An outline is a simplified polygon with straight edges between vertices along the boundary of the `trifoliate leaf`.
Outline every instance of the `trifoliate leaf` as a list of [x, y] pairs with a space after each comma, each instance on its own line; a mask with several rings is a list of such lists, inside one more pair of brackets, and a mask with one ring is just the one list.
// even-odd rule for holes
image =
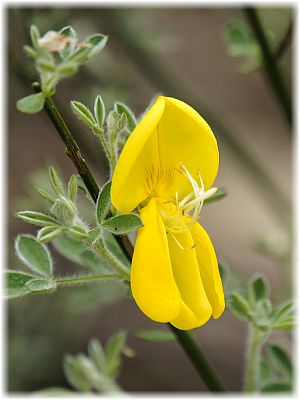
[[51, 257], [49, 252], [46, 246], [38, 242], [36, 238], [30, 235], [19, 235], [16, 240], [15, 246], [16, 248], [17, 254], [24, 263], [29, 268], [33, 271], [38, 273], [46, 277], [52, 277], [53, 266]]
[[22, 211], [16, 213], [16, 216], [25, 222], [39, 226], [53, 226], [57, 227], [60, 226], [60, 222], [55, 219], [49, 216], [39, 212], [31, 211]]
[[30, 292], [26, 285], [27, 282], [33, 279], [35, 279], [35, 276], [19, 271], [9, 270], [8, 271], [4, 271], [4, 297], [8, 299], [19, 297], [27, 294]]
[[96, 215], [98, 223], [102, 223], [108, 214], [110, 210], [111, 203], [110, 201], [111, 181], [108, 181], [102, 188], [99, 194], [96, 205]]
[[43, 93], [36, 93], [38, 94], [33, 94], [25, 97], [17, 101], [17, 109], [21, 112], [28, 114], [33, 114], [37, 113], [43, 109], [45, 99]]
[[138, 228], [142, 226], [143, 226], [143, 224], [140, 218], [137, 214], [135, 214], [129, 213], [131, 214], [127, 214], [115, 216], [107, 220], [102, 223], [102, 227], [110, 232], [115, 234], [122, 235], [127, 234], [134, 231]]

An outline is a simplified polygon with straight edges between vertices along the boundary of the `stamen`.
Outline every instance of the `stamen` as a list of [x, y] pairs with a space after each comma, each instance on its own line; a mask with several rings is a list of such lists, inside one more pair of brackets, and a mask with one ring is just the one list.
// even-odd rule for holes
[[[165, 210], [160, 211], [166, 227], [167, 232], [171, 232], [172, 236], [180, 248], [184, 249], [174, 235], [177, 233], [181, 233], [190, 230], [197, 221], [199, 217], [204, 201], [213, 195], [218, 189], [214, 187], [206, 191], [205, 190], [203, 180], [199, 172], [197, 172], [199, 183], [194, 179], [185, 166], [181, 163], [180, 165], [181, 169], [180, 173], [184, 175], [188, 180], [192, 187], [192, 191], [180, 201], [178, 193], [177, 191], [174, 197], [163, 204], [171, 203], [171, 204], [175, 205], [174, 210], [171, 215]], [[198, 244], [195, 244], [191, 247], [193, 248]]]

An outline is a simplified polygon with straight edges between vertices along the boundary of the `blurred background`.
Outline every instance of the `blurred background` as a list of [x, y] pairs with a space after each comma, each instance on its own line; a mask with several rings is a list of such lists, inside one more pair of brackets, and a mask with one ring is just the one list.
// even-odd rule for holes
[[[45, 186], [48, 165], [52, 163], [66, 180], [75, 171], [64, 153], [64, 147], [43, 111], [31, 117], [17, 112], [15, 104], [18, 99], [31, 93], [31, 83], [37, 78], [30, 62], [23, 53], [22, 46], [30, 43], [28, 31], [31, 24], [36, 24], [42, 33], [72, 24], [81, 39], [96, 32], [110, 35], [105, 49], [82, 68], [76, 75], [59, 84], [55, 99], [78, 141], [99, 185], [105, 182], [108, 171], [102, 150], [96, 140], [70, 110], [70, 100], [78, 100], [92, 107], [95, 96], [101, 93], [108, 110], [116, 99], [124, 102], [139, 116], [158, 93], [178, 98], [190, 104], [202, 114], [214, 130], [220, 149], [220, 167], [216, 185], [227, 187], [229, 194], [224, 200], [205, 206], [200, 220], [210, 235], [220, 260], [227, 265], [232, 277], [231, 283], [247, 280], [256, 273], [263, 273], [270, 282], [273, 303], [277, 303], [292, 296], [291, 244], [292, 162], [293, 151], [291, 130], [263, 72], [240, 57], [232, 57], [228, 40], [229, 26], [237, 20], [245, 23], [243, 11], [237, 8], [199, 8], [88, 8], [29, 8], [11, 7], [7, 9], [8, 109], [8, 220], [9, 268], [23, 268], [14, 253], [14, 238], [21, 232], [34, 232], [34, 228], [16, 219], [14, 212], [26, 209], [45, 210], [45, 204], [34, 192], [34, 184]], [[178, 344], [174, 342], [159, 344], [145, 342], [135, 338], [134, 331], [141, 329], [161, 327], [143, 316], [133, 302], [125, 297], [123, 288], [112, 283], [60, 289], [52, 295], [28, 296], [10, 301], [7, 307], [7, 391], [32, 391], [51, 386], [68, 386], [63, 374], [62, 359], [66, 353], [86, 352], [88, 341], [94, 337], [104, 342], [115, 330], [124, 329], [128, 331], [128, 344], [137, 354], [132, 358], [124, 358], [119, 382], [124, 391], [192, 392], [207, 390]], [[230, 391], [239, 391], [242, 387], [246, 326], [226, 311], [218, 321], [212, 320], [196, 331], [198, 343]], [[293, 10], [289, 8], [270, 8], [258, 10], [273, 47], [277, 48], [291, 29]], [[66, 261], [50, 245], [58, 275], [78, 271], [77, 267]], [[280, 61], [287, 84], [291, 87], [291, 46], [287, 46]], [[273, 340], [287, 349], [291, 349], [291, 338], [286, 332], [274, 335]]]

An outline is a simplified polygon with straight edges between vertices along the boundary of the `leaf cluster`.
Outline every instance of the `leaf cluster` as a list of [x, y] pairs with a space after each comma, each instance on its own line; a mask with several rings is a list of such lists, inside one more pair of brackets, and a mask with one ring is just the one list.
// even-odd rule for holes
[[24, 45], [24, 50], [27, 55], [34, 60], [36, 70], [38, 74], [41, 85], [41, 93], [33, 94], [23, 98], [17, 102], [17, 106], [18, 110], [24, 113], [33, 114], [42, 110], [45, 101], [45, 97], [50, 97], [55, 93], [58, 82], [73, 75], [78, 71], [79, 67], [85, 63], [104, 48], [107, 42], [107, 36], [98, 33], [88, 37], [82, 42], [78, 39], [77, 34], [71, 26], [66, 26], [57, 32], [53, 31], [49, 31], [42, 37], [37, 27], [32, 25], [30, 31], [32, 46]]

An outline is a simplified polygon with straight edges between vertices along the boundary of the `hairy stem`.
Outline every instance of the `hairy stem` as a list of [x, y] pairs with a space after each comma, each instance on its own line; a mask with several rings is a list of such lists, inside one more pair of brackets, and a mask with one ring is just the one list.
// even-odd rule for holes
[[124, 279], [129, 280], [130, 278], [130, 273], [129, 269], [124, 266], [108, 249], [103, 239], [102, 238], [98, 238], [96, 242], [93, 245], [93, 249], [100, 255], [102, 259], [116, 271]]
[[292, 126], [292, 106], [291, 97], [288, 91], [285, 83], [280, 69], [275, 56], [270, 46], [255, 7], [246, 7], [244, 10], [249, 23], [250, 24], [255, 35], [258, 43], [261, 49], [266, 75], [273, 90], [283, 111], [290, 126]]
[[255, 392], [259, 390], [259, 378], [260, 358], [260, 354], [265, 335], [254, 325], [250, 325], [249, 331], [246, 366], [244, 388], [245, 392]]
[[123, 278], [119, 275], [113, 274], [109, 274], [103, 275], [105, 274], [90, 275], [86, 274], [88, 275], [81, 275], [77, 276], [60, 278], [56, 279], [56, 283], [58, 286], [69, 285], [75, 285], [85, 283], [89, 283], [96, 282], [100, 280], [117, 279], [121, 279]]
[[[83, 159], [79, 148], [63, 119], [51, 98], [47, 98], [44, 107], [50, 119], [53, 123], [61, 138], [67, 147], [67, 152], [73, 162], [75, 167], [80, 174], [92, 198], [96, 202], [98, 197], [99, 189], [94, 178], [91, 173], [86, 163]], [[217, 392], [225, 390], [218, 377], [200, 351], [194, 340], [186, 331], [182, 331], [168, 324], [169, 328], [174, 332], [178, 341], [181, 345], [186, 354], [197, 368], [197, 371], [209, 389]], [[116, 239], [127, 258], [131, 261], [133, 253], [133, 247], [128, 237], [126, 236], [115, 236]], [[35, 84], [34, 89], [38, 92], [40, 88], [39, 84]], [[63, 285], [62, 279], [57, 283]], [[74, 278], [64, 278], [67, 279], [76, 279]], [[82, 168], [81, 172], [78, 170]]]

